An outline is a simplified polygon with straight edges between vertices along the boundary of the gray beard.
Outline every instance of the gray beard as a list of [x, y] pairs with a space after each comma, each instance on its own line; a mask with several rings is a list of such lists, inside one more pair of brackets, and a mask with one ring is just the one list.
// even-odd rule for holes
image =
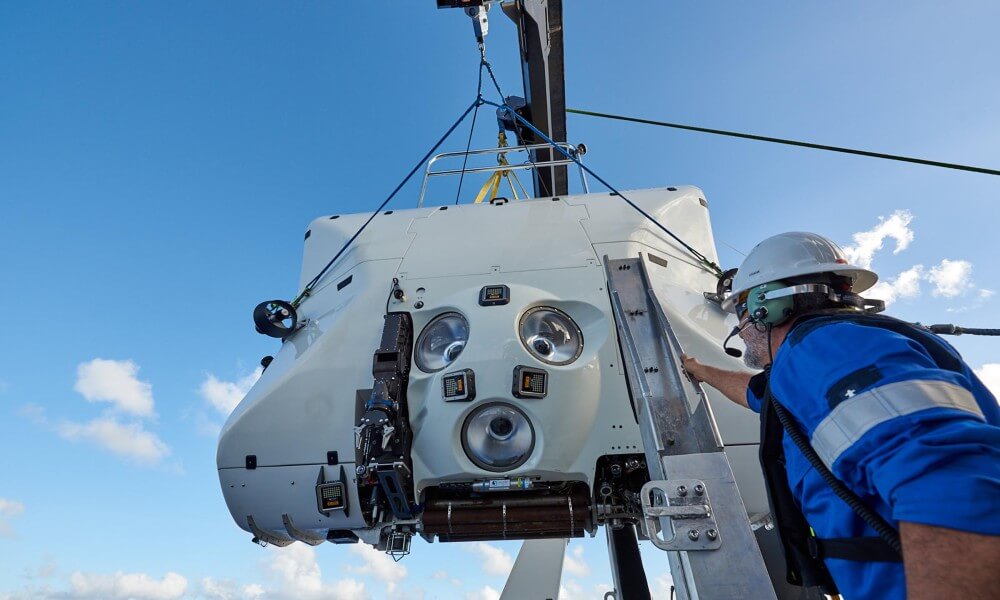
[[753, 369], [764, 369], [771, 361], [768, 355], [766, 333], [761, 332], [758, 336], [756, 331], [749, 339], [745, 340], [745, 350], [743, 356], [743, 360], [746, 366]]
[[758, 353], [748, 347], [744, 353], [743, 360], [746, 366], [753, 369], [764, 369], [766, 365], [762, 359], [757, 355]]

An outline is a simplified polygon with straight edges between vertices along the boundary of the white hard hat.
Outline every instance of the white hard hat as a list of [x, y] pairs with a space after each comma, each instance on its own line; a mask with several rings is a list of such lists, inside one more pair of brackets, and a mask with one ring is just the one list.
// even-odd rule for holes
[[739, 268], [732, 284], [732, 292], [720, 305], [728, 312], [735, 312], [737, 301], [743, 293], [761, 284], [782, 280], [790, 280], [806, 276], [830, 273], [849, 278], [852, 283], [852, 292], [861, 293], [874, 285], [879, 277], [874, 272], [849, 264], [844, 251], [833, 242], [816, 234], [804, 232], [787, 232], [765, 239], [752, 249]]

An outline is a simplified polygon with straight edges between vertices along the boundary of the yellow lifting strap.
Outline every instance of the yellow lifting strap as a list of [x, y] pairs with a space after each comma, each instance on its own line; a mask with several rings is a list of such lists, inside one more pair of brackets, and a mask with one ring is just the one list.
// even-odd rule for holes
[[[484, 199], [493, 200], [497, 195], [499, 191], [499, 187], [502, 179], [506, 178], [513, 194], [515, 200], [520, 200], [511, 178], [511, 170], [506, 169], [496, 171], [489, 177], [480, 190], [475, 199], [475, 203], [482, 203]], [[498, 134], [498, 147], [503, 148], [508, 147], [505, 131], [501, 130]], [[510, 166], [503, 151], [498, 154], [497, 162], [501, 166]]]

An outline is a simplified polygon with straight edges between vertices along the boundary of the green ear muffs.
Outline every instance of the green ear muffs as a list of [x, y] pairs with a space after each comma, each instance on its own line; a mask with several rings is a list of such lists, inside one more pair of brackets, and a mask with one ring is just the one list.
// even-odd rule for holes
[[750, 289], [747, 298], [747, 308], [751, 322], [757, 322], [772, 326], [776, 326], [786, 321], [794, 313], [794, 296], [790, 295], [766, 300], [764, 295], [768, 292], [788, 287], [788, 285], [780, 281], [775, 281], [762, 284]]

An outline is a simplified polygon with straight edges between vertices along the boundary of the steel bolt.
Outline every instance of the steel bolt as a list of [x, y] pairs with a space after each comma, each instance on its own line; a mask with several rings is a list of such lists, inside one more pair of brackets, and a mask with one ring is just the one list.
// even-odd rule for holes
[[690, 540], [694, 541], [698, 540], [700, 535], [698, 530], [694, 529], [693, 529], [688, 532], [688, 536]]
[[717, 540], [718, 534], [717, 530], [711, 529], [706, 532], [706, 536], [707, 536], [709, 540], [713, 540], [713, 542], [716, 538]]
[[705, 490], [704, 486], [701, 484], [697, 484], [694, 489], [697, 495], [703, 495]]
[[364, 475], [367, 471], [367, 467], [363, 465], [358, 465], [356, 468], [356, 474], [360, 476]]
[[682, 485], [681, 485], [677, 487], [677, 491], [678, 495], [682, 497], [687, 495], [688, 490], [687, 490], [686, 486]]

